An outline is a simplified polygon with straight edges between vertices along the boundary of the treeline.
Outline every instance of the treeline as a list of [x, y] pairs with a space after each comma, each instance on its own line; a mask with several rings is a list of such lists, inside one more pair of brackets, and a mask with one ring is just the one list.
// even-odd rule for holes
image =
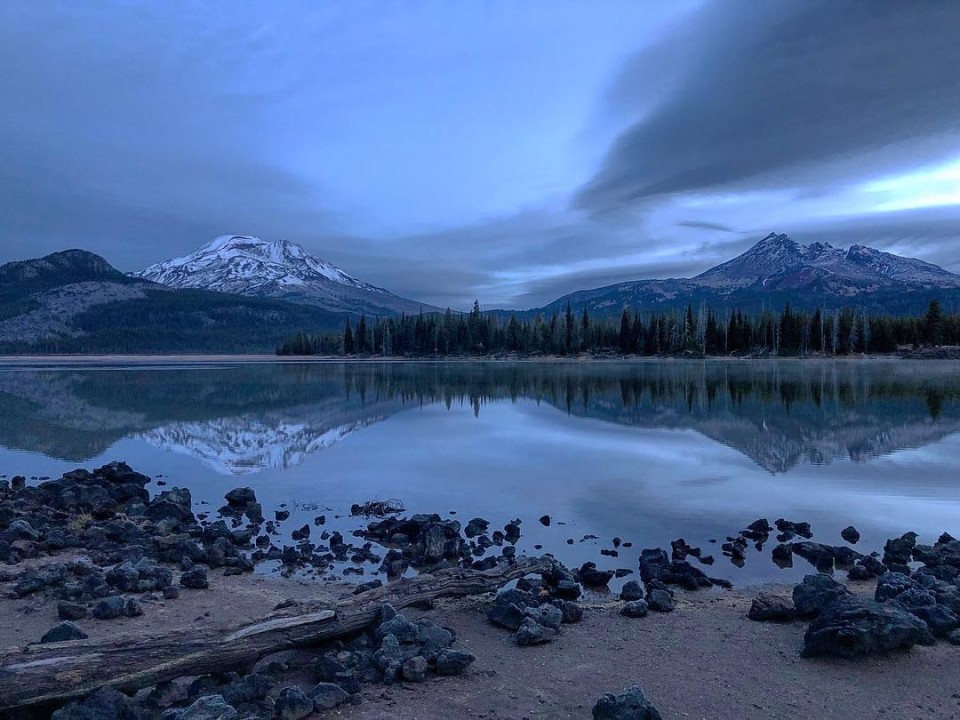
[[921, 317], [900, 317], [870, 314], [852, 308], [830, 311], [796, 312], [787, 304], [779, 314], [768, 310], [751, 316], [736, 310], [722, 315], [706, 305], [670, 313], [642, 313], [623, 310], [618, 322], [607, 317], [592, 319], [586, 308], [575, 314], [569, 303], [565, 312], [527, 320], [481, 312], [477, 302], [471, 312], [394, 317], [369, 321], [362, 315], [355, 328], [347, 319], [342, 333], [310, 334], [302, 332], [286, 339], [277, 349], [278, 355], [320, 355], [433, 357], [518, 354], [533, 355], [619, 354], [624, 355], [732, 355], [769, 354], [785, 356], [816, 354], [892, 353], [901, 346], [960, 345], [960, 314], [945, 314], [935, 299]]

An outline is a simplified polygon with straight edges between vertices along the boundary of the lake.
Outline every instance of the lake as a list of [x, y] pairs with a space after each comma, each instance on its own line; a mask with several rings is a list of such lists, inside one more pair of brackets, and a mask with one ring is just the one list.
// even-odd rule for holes
[[[328, 528], [350, 533], [366, 521], [348, 516], [351, 503], [397, 498], [412, 512], [433, 512], [465, 522], [476, 515], [491, 521], [491, 531], [514, 518], [523, 519], [520, 552], [551, 551], [570, 566], [592, 559], [601, 568], [635, 567], [639, 550], [681, 537], [717, 557], [709, 573], [741, 584], [771, 580], [790, 581], [811, 571], [804, 561], [785, 571], [751, 548], [745, 567], [737, 568], [720, 555], [720, 543], [759, 517], [811, 521], [816, 541], [841, 545], [840, 530], [851, 523], [863, 534], [858, 549], [880, 550], [885, 539], [913, 529], [930, 543], [944, 530], [960, 535], [960, 364], [950, 362], [870, 361], [731, 361], [355, 363], [184, 362], [31, 363], [8, 361], [0, 366], [0, 474], [38, 478], [120, 459], [169, 486], [189, 486], [195, 499], [219, 508], [227, 491], [240, 485], [254, 488], [268, 518], [283, 504], [293, 515], [282, 527], [288, 532], [325, 513]], [[615, 536], [634, 545], [615, 558], [600, 556]]]

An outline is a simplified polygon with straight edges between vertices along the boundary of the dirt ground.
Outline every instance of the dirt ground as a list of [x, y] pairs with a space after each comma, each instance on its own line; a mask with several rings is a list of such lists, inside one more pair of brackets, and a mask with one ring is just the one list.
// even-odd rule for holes
[[[323, 716], [360, 720], [407, 718], [485, 718], [503, 720], [530, 718], [589, 718], [593, 703], [605, 692], [617, 692], [638, 683], [665, 718], [736, 720], [751, 718], [960, 719], [960, 648], [944, 644], [863, 660], [813, 660], [799, 658], [805, 624], [754, 623], [745, 617], [756, 588], [739, 590], [678, 594], [677, 611], [634, 620], [618, 616], [616, 602], [586, 602], [583, 622], [565, 627], [556, 641], [542, 646], [519, 648], [512, 641], [511, 634], [486, 622], [482, 597], [442, 601], [431, 611], [404, 610], [409, 617], [426, 617], [457, 632], [457, 647], [471, 651], [478, 659], [463, 677], [432, 678], [422, 685], [365, 686], [362, 704], [330, 710]], [[229, 629], [268, 614], [276, 604], [288, 598], [316, 602], [344, 594], [344, 587], [256, 576], [226, 578], [212, 573], [210, 591], [183, 590], [180, 599], [144, 604], [144, 617], [106, 621], [84, 620], [79, 623], [93, 639], [131, 632], [148, 633], [205, 626]], [[56, 602], [24, 599], [0, 601], [0, 647], [34, 642], [56, 622]], [[787, 592], [790, 588], [765, 588]]]

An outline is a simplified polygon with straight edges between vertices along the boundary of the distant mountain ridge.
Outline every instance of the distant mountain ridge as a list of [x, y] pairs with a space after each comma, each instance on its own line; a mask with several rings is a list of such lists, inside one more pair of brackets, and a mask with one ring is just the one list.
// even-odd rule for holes
[[666, 310], [705, 302], [716, 308], [736, 308], [754, 312], [762, 307], [780, 308], [788, 301], [797, 308], [861, 306], [872, 311], [896, 313], [918, 312], [935, 296], [950, 305], [960, 301], [960, 276], [933, 264], [858, 245], [845, 249], [818, 242], [803, 246], [785, 234], [771, 233], [745, 252], [692, 278], [638, 280], [568, 294], [537, 310], [543, 312], [562, 310], [569, 303], [577, 309], [585, 308], [593, 314], [618, 313], [624, 308], [645, 311]]
[[298, 245], [283, 240], [268, 242], [253, 236], [225, 235], [217, 238], [193, 253], [154, 264], [133, 276], [178, 289], [204, 289], [253, 297], [278, 299], [319, 306], [331, 311], [355, 314], [386, 315], [404, 312], [437, 311], [434, 307], [396, 296], [386, 290], [355, 278], [333, 264], [315, 257]]

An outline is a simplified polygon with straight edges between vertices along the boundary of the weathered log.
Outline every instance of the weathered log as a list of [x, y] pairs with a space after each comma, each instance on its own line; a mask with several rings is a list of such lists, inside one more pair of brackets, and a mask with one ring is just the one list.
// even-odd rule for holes
[[29, 645], [0, 652], [0, 713], [81, 697], [104, 685], [130, 692], [173, 678], [246, 668], [264, 656], [281, 650], [318, 644], [357, 633], [373, 625], [383, 604], [388, 602], [399, 609], [445, 597], [465, 596], [493, 591], [510, 581], [528, 574], [545, 572], [553, 561], [548, 558], [522, 559], [513, 565], [504, 563], [489, 571], [449, 569], [405, 579], [327, 605], [301, 608], [302, 615], [269, 617], [226, 635], [208, 630], [170, 633], [162, 635], [120, 636], [110, 640], [84, 640]]

